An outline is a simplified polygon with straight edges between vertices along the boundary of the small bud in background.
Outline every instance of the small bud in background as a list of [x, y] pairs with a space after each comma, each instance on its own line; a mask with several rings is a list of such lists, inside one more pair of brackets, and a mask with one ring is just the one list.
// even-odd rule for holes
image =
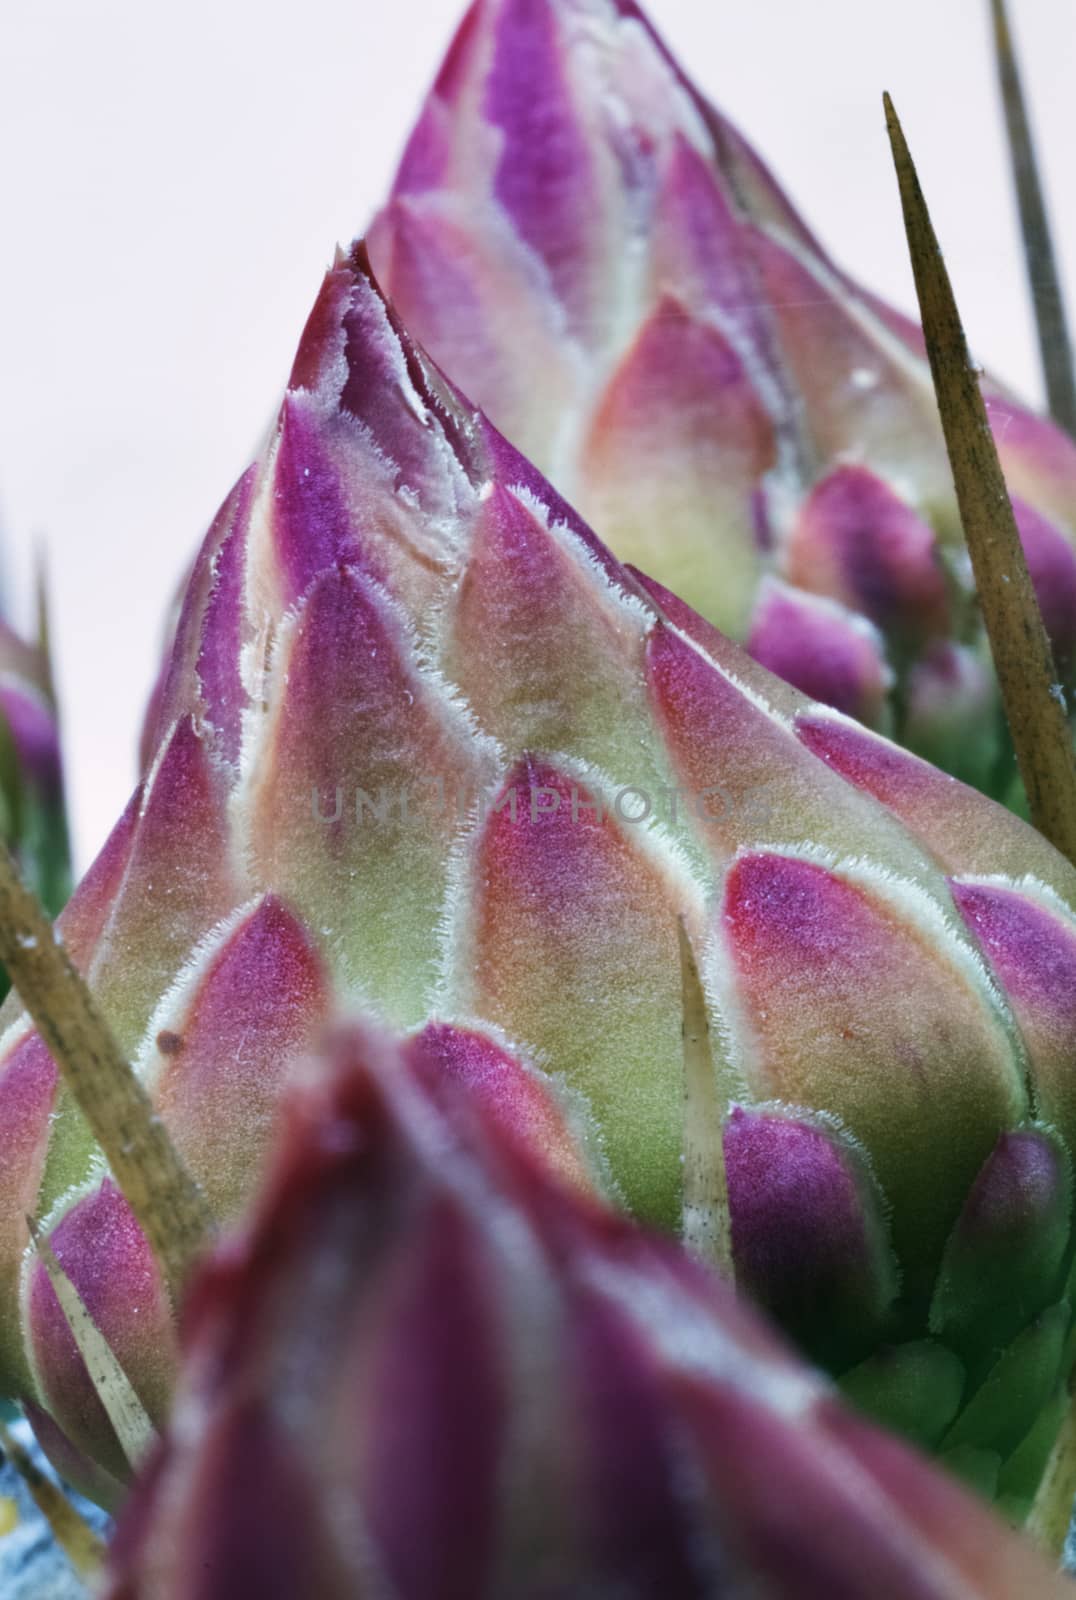
[[[59, 913], [70, 892], [70, 857], [58, 719], [46, 626], [43, 620], [38, 641], [27, 644], [0, 618], [0, 837], [12, 852], [25, 879], [51, 914]], [[6, 993], [7, 979], [0, 976], [0, 987]]]

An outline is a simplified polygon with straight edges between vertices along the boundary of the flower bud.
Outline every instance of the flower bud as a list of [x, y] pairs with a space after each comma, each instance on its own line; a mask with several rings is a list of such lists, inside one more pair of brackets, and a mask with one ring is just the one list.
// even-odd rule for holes
[[[421, 1037], [429, 1076], [483, 1081], [519, 1130], [560, 1152], [554, 1164], [671, 1232], [683, 1215], [684, 1071], [678, 918], [697, 956], [709, 1014], [716, 1099], [724, 1111], [733, 1253], [738, 1276], [861, 1400], [890, 1416], [892, 1387], [861, 1366], [880, 1350], [939, 1346], [957, 1433], [931, 1441], [960, 1464], [974, 1458], [1015, 1506], [1049, 1450], [1055, 1388], [1069, 1376], [1068, 1165], [1075, 1143], [1076, 872], [1018, 818], [844, 716], [803, 700], [657, 583], [625, 567], [415, 345], [383, 299], [359, 246], [332, 266], [305, 331], [275, 428], [214, 522], [191, 575], [148, 738], [154, 752], [143, 784], [61, 919], [63, 938], [217, 1216], [235, 1215], [255, 1182], [283, 1088], [341, 1005]], [[118, 1482], [127, 1468], [27, 1236], [34, 1215], [151, 1416], [162, 1416], [175, 1360], [155, 1267], [45, 1049], [13, 999], [0, 1043], [0, 1350], [5, 1384], [47, 1412], [72, 1449]], [[1008, 1223], [968, 1232], [978, 1194], [1051, 1243], [1012, 1273]], [[1030, 1150], [1055, 1176], [1030, 1199], [992, 1175], [1003, 1151]], [[919, 531], [895, 516], [892, 557], [914, 590]], [[567, 1118], [583, 1150], [568, 1156], [553, 1131]], [[838, 603], [797, 590], [796, 602], [832, 613]], [[971, 1351], [958, 1301], [984, 1337]], [[480, 1043], [425, 1031], [447, 1023]]]
[[914, 1453], [852, 1417], [818, 1377], [792, 1359], [752, 1312], [670, 1242], [648, 1234], [553, 1174], [522, 1139], [506, 1137], [499, 1107], [464, 1078], [425, 1074], [384, 1038], [355, 1029], [335, 1037], [328, 1077], [293, 1103], [253, 1216], [206, 1268], [191, 1301], [174, 1422], [126, 1509], [112, 1553], [108, 1600], [208, 1600], [249, 1593], [394, 1600], [544, 1594], [706, 1597], [745, 1593], [868, 1596], [873, 1600], [1028, 1600], [1062, 1593], [1038, 1556]]
[[[618, 556], [650, 573], [803, 692], [852, 715], [999, 798], [1020, 805], [1011, 748], [998, 749], [1001, 701], [989, 665], [981, 691], [938, 662], [967, 649], [988, 661], [921, 332], [837, 269], [746, 141], [694, 88], [636, 6], [616, 0], [474, 0], [420, 116], [369, 244], [379, 277], [412, 331], [468, 394], [579, 510]], [[1034, 416], [985, 379], [987, 407], [1062, 683], [1070, 683], [1076, 655], [1076, 445], [1050, 423]]]

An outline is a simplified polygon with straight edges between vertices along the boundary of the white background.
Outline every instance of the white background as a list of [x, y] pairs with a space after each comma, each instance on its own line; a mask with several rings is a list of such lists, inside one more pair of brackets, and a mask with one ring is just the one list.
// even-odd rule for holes
[[[270, 414], [332, 245], [357, 233], [387, 187], [400, 147], [460, 9], [458, 0], [137, 0], [6, 0], [0, 23], [0, 482], [12, 610], [24, 616], [32, 541], [47, 542], [78, 861], [86, 866], [133, 784], [136, 728], [155, 667], [162, 617], [180, 573]], [[977, 355], [1032, 397], [1040, 392], [988, 43], [986, 0], [651, 0], [650, 13], [690, 72], [766, 154], [806, 215], [844, 264], [906, 309], [914, 303], [880, 108], [881, 89], [891, 90], [913, 146]], [[1076, 290], [1076, 7], [1068, 0], [1010, 0], [1067, 281]]]

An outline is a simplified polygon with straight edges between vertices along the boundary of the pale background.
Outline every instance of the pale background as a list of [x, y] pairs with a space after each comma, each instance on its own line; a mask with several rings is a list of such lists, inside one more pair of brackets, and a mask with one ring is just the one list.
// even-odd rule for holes
[[[36, 538], [47, 543], [79, 867], [86, 866], [130, 792], [138, 720], [155, 668], [163, 613], [183, 567], [270, 415], [331, 247], [359, 231], [387, 185], [400, 147], [460, 8], [460, 0], [120, 0], [5, 0], [0, 29], [0, 491], [11, 609], [25, 616], [29, 553]], [[651, 0], [650, 13], [690, 72], [757, 144], [841, 261], [906, 309], [914, 302], [879, 103], [883, 87], [893, 94], [917, 159], [977, 355], [1032, 397], [1040, 391], [988, 44], [985, 0]], [[1076, 292], [1075, 7], [1070, 0], [1010, 0], [1067, 281]]]

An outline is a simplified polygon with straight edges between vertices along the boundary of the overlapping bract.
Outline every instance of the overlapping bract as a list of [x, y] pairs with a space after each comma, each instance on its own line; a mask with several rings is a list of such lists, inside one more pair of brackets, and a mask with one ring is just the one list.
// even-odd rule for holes
[[335, 1039], [326, 1080], [296, 1099], [252, 1218], [206, 1269], [194, 1292], [174, 1423], [127, 1509], [112, 1554], [109, 1600], [223, 1600], [238, 1595], [318, 1596], [320, 1600], [484, 1600], [616, 1595], [626, 1600], [833, 1600], [1031, 1600], [1062, 1592], [1038, 1556], [914, 1454], [856, 1419], [731, 1294], [678, 1249], [551, 1177], [524, 1140], [506, 1139], [495, 1105], [437, 1072], [419, 1071], [384, 1038], [355, 1030]]
[[[678, 914], [699, 956], [710, 1009], [725, 1127], [734, 1249], [741, 1282], [870, 1404], [1021, 1508], [1048, 1448], [1068, 1367], [1071, 1151], [1076, 1145], [1076, 875], [1037, 834], [993, 803], [771, 677], [673, 596], [624, 568], [409, 339], [381, 298], [359, 249], [330, 270], [305, 332], [276, 429], [214, 522], [193, 573], [157, 703], [148, 776], [62, 920], [65, 939], [219, 1214], [238, 1204], [272, 1129], [281, 1083], [338, 1005], [366, 1008], [404, 1031], [451, 1020], [549, 1072], [596, 1180], [637, 1214], [671, 1229], [679, 1223], [683, 1105]], [[107, 1499], [125, 1465], [27, 1240], [25, 1215], [43, 1217], [56, 1252], [152, 1413], [160, 1415], [175, 1359], [168, 1307], [144, 1243], [28, 1023], [14, 1019], [0, 1049], [0, 1307], [17, 1306], [0, 1329], [6, 1382], [35, 1398], [52, 1453], [86, 1484], [56, 1428], [95, 1466], [94, 1491]]]
[[[747, 143], [688, 83], [632, 0], [475, 0], [449, 52], [401, 163], [390, 202], [370, 233], [373, 264], [409, 326], [435, 358], [579, 510], [618, 555], [658, 577], [776, 673], [990, 792], [1016, 797], [1015, 774], [977, 611], [920, 330], [860, 289], [833, 265]], [[1076, 445], [990, 383], [986, 402], [1061, 675], [1069, 682], [1076, 660]]]

